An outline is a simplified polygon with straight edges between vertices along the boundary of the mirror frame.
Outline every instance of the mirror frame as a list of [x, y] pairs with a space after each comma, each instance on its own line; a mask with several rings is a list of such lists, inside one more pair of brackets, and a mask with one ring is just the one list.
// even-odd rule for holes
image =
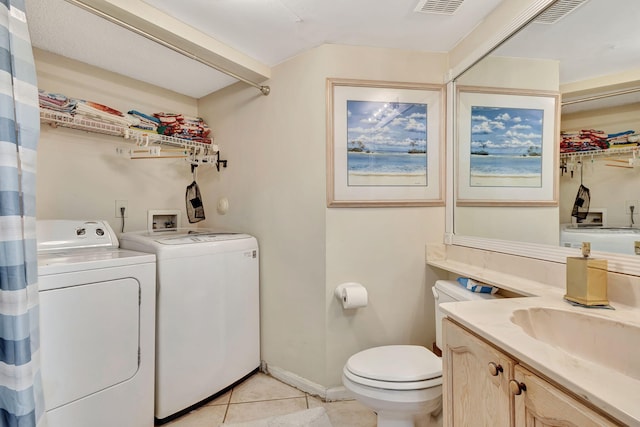
[[[449, 70], [445, 77], [447, 102], [446, 127], [446, 184], [445, 225], [444, 244], [491, 251], [556, 263], [565, 264], [567, 257], [582, 256], [579, 249], [555, 246], [459, 235], [454, 232], [456, 170], [455, 169], [455, 148], [457, 115], [455, 97], [457, 78], [528, 24], [540, 13], [557, 0], [530, 0], [528, 5], [512, 19], [485, 41], [476, 47]], [[640, 264], [639, 259], [631, 255], [618, 254], [593, 251], [594, 256], [608, 259], [609, 271], [636, 276], [640, 276]], [[483, 30], [480, 26], [467, 37], [471, 37]]]

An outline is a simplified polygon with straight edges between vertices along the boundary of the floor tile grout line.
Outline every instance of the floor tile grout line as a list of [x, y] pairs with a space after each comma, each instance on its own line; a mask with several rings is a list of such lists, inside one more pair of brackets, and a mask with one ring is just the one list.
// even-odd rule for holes
[[223, 419], [223, 424], [226, 420], [226, 419], [229, 409], [230, 402], [233, 395], [234, 388], [233, 388], [230, 390], [229, 399], [227, 402]]
[[257, 403], [274, 401], [278, 401], [296, 399], [307, 398], [304, 396], [292, 396], [294, 397], [273, 398], [267, 399], [255, 400], [239, 402], [229, 402], [228, 405], [248, 404], [253, 403]]

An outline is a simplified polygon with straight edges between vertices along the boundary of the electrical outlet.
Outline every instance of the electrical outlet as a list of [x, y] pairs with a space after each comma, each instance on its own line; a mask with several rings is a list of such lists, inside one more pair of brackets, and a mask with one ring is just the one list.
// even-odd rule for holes
[[115, 217], [118, 218], [122, 218], [123, 216], [121, 209], [122, 208], [124, 208], [124, 218], [128, 218], [128, 201], [126, 200], [116, 200], [115, 203]]

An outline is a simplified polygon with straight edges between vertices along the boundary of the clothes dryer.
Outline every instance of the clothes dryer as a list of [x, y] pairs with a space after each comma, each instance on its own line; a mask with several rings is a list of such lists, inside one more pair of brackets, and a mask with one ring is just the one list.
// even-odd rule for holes
[[257, 240], [250, 235], [239, 233], [221, 233], [204, 229], [180, 229], [171, 231], [149, 231], [124, 233], [120, 237], [120, 247], [138, 251], [154, 253], [157, 259], [157, 324], [155, 417], [161, 422], [168, 421], [202, 403], [256, 371], [260, 364], [259, 281], [259, 257]]
[[37, 224], [40, 319], [40, 349], [42, 378], [48, 427], [111, 427], [115, 426], [150, 427], [154, 425], [153, 408], [155, 337], [155, 256], [150, 254], [118, 249], [118, 239], [107, 221], [38, 220]]

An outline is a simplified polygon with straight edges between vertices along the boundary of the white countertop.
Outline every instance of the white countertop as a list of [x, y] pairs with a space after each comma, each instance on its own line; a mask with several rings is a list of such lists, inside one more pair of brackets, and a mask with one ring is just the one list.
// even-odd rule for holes
[[[616, 310], [596, 309], [576, 307], [563, 300], [564, 290], [552, 287], [541, 288], [537, 290], [538, 296], [481, 301], [444, 303], [440, 306], [446, 315], [500, 348], [521, 362], [589, 401], [621, 422], [631, 425], [640, 425], [640, 380], [624, 374], [618, 371], [575, 356], [557, 347], [533, 338], [511, 321], [513, 310], [535, 307], [546, 307], [606, 317], [624, 323], [629, 323], [640, 327], [640, 309], [613, 304]], [[640, 343], [629, 340], [628, 345], [628, 352], [637, 354], [636, 360], [640, 365]], [[589, 334], [589, 329], [575, 332]], [[562, 328], [563, 324], [558, 324], [557, 328]]]

